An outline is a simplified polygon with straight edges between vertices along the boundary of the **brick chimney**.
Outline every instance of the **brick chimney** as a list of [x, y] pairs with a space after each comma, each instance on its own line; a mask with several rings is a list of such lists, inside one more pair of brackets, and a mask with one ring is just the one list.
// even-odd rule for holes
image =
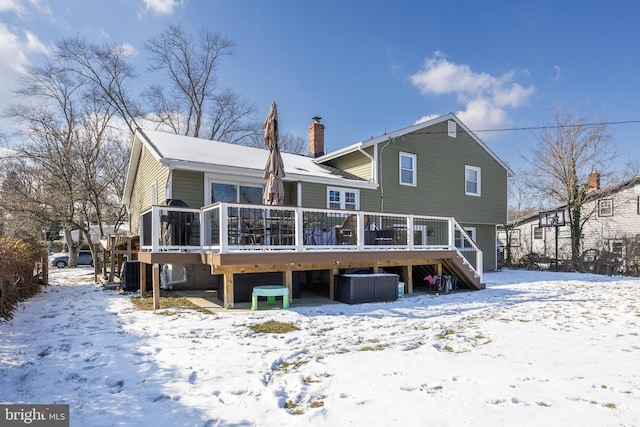
[[311, 157], [315, 158], [324, 155], [324, 130], [325, 126], [320, 123], [321, 118], [316, 116], [312, 118], [313, 122], [308, 126], [309, 132], [309, 149]]
[[589, 174], [589, 175], [587, 192], [592, 192], [596, 191], [600, 189], [600, 174], [594, 171]]

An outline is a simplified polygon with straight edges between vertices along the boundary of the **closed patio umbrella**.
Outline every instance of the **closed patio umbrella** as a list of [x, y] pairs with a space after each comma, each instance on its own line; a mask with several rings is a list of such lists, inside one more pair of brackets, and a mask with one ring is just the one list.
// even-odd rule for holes
[[279, 147], [278, 138], [278, 120], [276, 103], [272, 101], [270, 111], [263, 125], [264, 133], [264, 141], [270, 151], [264, 171], [264, 177], [267, 181], [263, 197], [265, 204], [272, 205], [283, 205], [284, 201], [284, 189], [282, 179], [285, 175], [284, 166]]

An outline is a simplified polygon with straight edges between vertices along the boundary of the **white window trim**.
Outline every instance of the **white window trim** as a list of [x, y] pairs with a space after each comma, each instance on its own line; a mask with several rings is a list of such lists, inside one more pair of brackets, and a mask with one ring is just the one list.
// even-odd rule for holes
[[360, 201], [359, 190], [350, 188], [334, 187], [327, 187], [326, 192], [326, 207], [329, 209], [335, 209], [330, 206], [330, 192], [333, 191], [339, 192], [341, 194], [340, 201], [340, 205], [341, 205], [339, 209], [345, 209], [345, 193], [350, 192], [355, 193], [356, 201], [356, 206], [354, 210], [359, 210], [359, 203]]
[[[399, 183], [400, 185], [417, 187], [417, 155], [415, 154], [400, 151], [399, 154]], [[402, 181], [402, 171], [403, 173], [402, 164], [402, 157], [411, 157], [413, 165], [412, 176], [412, 183], [407, 183]]]
[[259, 182], [241, 181], [237, 181], [226, 179], [221, 179], [217, 176], [213, 175], [205, 174], [204, 180], [205, 182], [204, 188], [205, 194], [204, 196], [205, 204], [210, 204], [211, 196], [211, 184], [214, 183], [218, 184], [222, 184], [237, 185], [236, 200], [238, 200], [240, 188], [241, 186], [250, 187], [260, 188], [264, 191], [265, 182], [257, 183]]
[[[475, 166], [465, 165], [464, 186], [465, 191], [465, 195], [480, 197], [481, 195], [481, 168]], [[476, 193], [470, 192], [467, 191], [467, 178], [466, 180], [467, 175], [467, 171], [471, 171], [469, 170], [477, 172], [477, 191]]]

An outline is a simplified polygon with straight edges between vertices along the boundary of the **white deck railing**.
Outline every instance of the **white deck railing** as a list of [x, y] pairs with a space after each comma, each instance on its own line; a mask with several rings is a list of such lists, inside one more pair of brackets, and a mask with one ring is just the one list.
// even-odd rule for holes
[[353, 211], [229, 203], [221, 202], [198, 209], [168, 206], [154, 206], [142, 213], [140, 217], [141, 250], [153, 252], [179, 251], [186, 252], [212, 252], [223, 253], [284, 251], [299, 252], [335, 250], [371, 251], [408, 250], [456, 250], [460, 256], [464, 257], [480, 278], [482, 277], [482, 253], [467, 233], [454, 218]]

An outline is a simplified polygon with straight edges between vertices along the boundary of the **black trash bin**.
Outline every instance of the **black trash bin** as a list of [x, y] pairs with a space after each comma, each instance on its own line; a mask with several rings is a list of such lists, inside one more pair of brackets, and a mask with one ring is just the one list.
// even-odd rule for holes
[[[132, 292], [140, 290], [140, 269], [141, 261], [127, 261], [123, 263], [120, 279], [120, 285], [122, 290]], [[152, 291], [152, 264], [146, 264], [146, 291]]]

